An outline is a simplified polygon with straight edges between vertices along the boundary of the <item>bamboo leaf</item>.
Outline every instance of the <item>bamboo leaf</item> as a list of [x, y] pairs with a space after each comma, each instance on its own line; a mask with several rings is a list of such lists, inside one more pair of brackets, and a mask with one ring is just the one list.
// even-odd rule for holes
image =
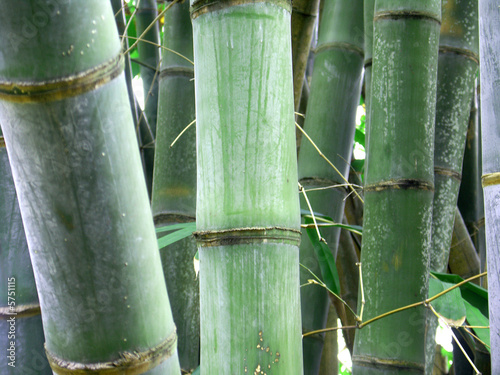
[[[464, 303], [466, 311], [467, 321], [471, 326], [475, 326], [488, 327], [490, 323], [488, 318], [484, 316], [481, 311], [465, 300], [464, 299]], [[482, 328], [473, 328], [475, 333], [483, 342], [487, 344], [486, 348], [490, 351], [490, 329]]]
[[[308, 227], [306, 231], [316, 253], [322, 276], [324, 282], [329, 289], [339, 296], [340, 292], [340, 283], [335, 261], [335, 260], [331, 251], [327, 244], [319, 239], [316, 229], [313, 227]], [[306, 224], [310, 224], [314, 221], [310, 218], [306, 217], [304, 219]]]
[[[431, 303], [435, 310], [449, 323], [455, 325], [461, 325], [464, 323], [466, 316], [466, 310], [463, 299], [458, 288], [456, 288], [433, 301]], [[438, 279], [431, 278], [429, 281], [429, 298], [453, 286], [453, 284], [442, 281]]]
[[194, 232], [195, 228], [195, 226], [191, 226], [183, 229], [178, 230], [174, 232], [164, 236], [158, 239], [158, 245], [159, 249], [161, 249], [171, 244], [181, 240], [189, 236]]
[[170, 225], [166, 225], [161, 227], [156, 228], [156, 232], [158, 233], [175, 230], [188, 228], [192, 228], [194, 232], [194, 230], [196, 227], [196, 223], [194, 222], [191, 222], [187, 223], [182, 223]]
[[[487, 318], [489, 317], [488, 306], [488, 291], [485, 289], [475, 284], [469, 282], [459, 287], [460, 289], [462, 298], [476, 308]], [[464, 279], [457, 275], [434, 272], [430, 273], [441, 281], [450, 283], [457, 284], [463, 281]]]
[[[318, 226], [327, 227], [337, 227], [348, 230], [356, 234], [362, 235], [362, 230], [363, 230], [362, 226], [354, 225], [349, 225], [340, 223], [336, 223], [333, 219], [323, 214], [319, 213], [313, 212], [314, 216], [315, 216], [316, 220], [322, 222], [318, 224]], [[305, 209], [301, 209], [301, 214], [303, 218], [311, 220], [311, 222], [305, 224], [313, 224], [311, 212]]]

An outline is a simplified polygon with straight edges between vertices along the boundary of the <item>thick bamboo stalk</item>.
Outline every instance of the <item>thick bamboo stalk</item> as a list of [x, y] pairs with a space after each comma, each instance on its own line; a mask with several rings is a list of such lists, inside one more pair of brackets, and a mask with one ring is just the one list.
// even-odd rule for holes
[[[434, 169], [435, 189], [433, 205], [432, 242], [430, 257], [430, 267], [432, 271], [445, 272], [447, 269], [457, 201], [460, 184], [464, 149], [470, 112], [470, 104], [473, 97], [475, 76], [478, 69], [478, 28], [477, 1], [463, 0], [442, 0], [442, 20], [439, 47], [438, 73], [434, 151]], [[436, 316], [428, 310], [428, 330], [426, 348], [427, 353], [426, 374], [431, 375], [434, 363], [435, 347], [435, 333], [438, 323]]]
[[[430, 248], [433, 190], [433, 152], [436, 82], [441, 1], [409, 2], [378, 0], [375, 5], [374, 23], [370, 135], [365, 177], [365, 199], [363, 227], [363, 245], [361, 257], [365, 304], [363, 321], [396, 308], [424, 300], [427, 294], [428, 258]], [[364, 327], [356, 333], [352, 370], [357, 374], [423, 374], [425, 358], [425, 308], [419, 307], [386, 317]], [[358, 298], [358, 312], [362, 303]]]
[[[193, 60], [193, 38], [188, 2], [174, 5], [165, 15], [164, 46], [182, 55], [185, 59], [165, 49], [163, 55], [159, 78], [159, 103], [152, 202], [152, 210], [156, 226], [195, 221], [196, 207], [196, 135], [195, 126], [187, 130], [171, 148], [172, 141], [195, 119], [194, 67], [192, 63], [186, 59]], [[196, 244], [193, 238], [187, 238], [169, 246], [161, 251], [161, 255], [164, 273], [170, 299], [177, 301], [171, 307], [178, 334], [178, 349], [181, 368], [187, 371], [198, 367], [199, 363], [200, 338], [199, 309], [199, 287], [193, 267], [193, 258], [196, 252]]]
[[158, 69], [160, 58], [160, 52], [159, 48], [160, 40], [160, 36], [159, 27], [157, 22], [153, 23], [158, 14], [157, 5], [157, 0], [140, 0], [137, 7], [137, 11], [135, 15], [137, 37], [140, 37], [147, 28], [150, 28], [141, 39], [145, 41], [140, 41], [137, 45], [140, 63], [140, 72], [143, 84], [145, 106], [144, 111], [153, 134], [156, 135], [156, 129], [158, 105]]
[[110, 2], [97, 0], [60, 2], [42, 1], [20, 2], [14, 0], [4, 2], [0, 20], [1, 34], [18, 37], [17, 49], [12, 47], [12, 39], [0, 40], [0, 51], [9, 48], [0, 65], [0, 119], [11, 163], [39, 295], [49, 362], [55, 374], [95, 373], [180, 374], [176, 348], [176, 336], [165, 286], [128, 100], [118, 37]]
[[499, 178], [500, 172], [499, 163], [500, 157], [498, 145], [500, 141], [499, 133], [500, 115], [500, 87], [497, 80], [500, 75], [500, 36], [498, 32], [500, 28], [500, 11], [498, 1], [490, 0], [481, 0], [479, 4], [480, 30], [480, 50], [481, 90], [482, 161], [483, 171], [482, 182], [484, 194], [486, 239], [488, 272], [489, 310], [491, 341], [492, 374], [500, 374], [500, 252], [500, 242], [498, 238], [500, 231], [500, 223], [498, 211], [498, 206], [500, 199], [500, 191]]
[[370, 114], [371, 90], [372, 75], [373, 53], [373, 21], [375, 0], [364, 0], [364, 35], [365, 39], [364, 58], [364, 77], [365, 121], [365, 154], [369, 153], [368, 152], [370, 121]]
[[42, 374], [53, 374], [47, 361], [43, 347], [44, 337], [36, 287], [15, 189], [4, 140], [0, 131], [0, 346], [2, 350], [2, 373], [16, 373], [29, 375]]
[[297, 183], [290, 25], [291, 6], [289, 1], [195, 1], [191, 0], [194, 42], [197, 134], [197, 224], [200, 259], [201, 371], [205, 374], [241, 374], [245, 373], [302, 374], [298, 250], [300, 221]]
[[[319, 372], [319, 375], [326, 375], [337, 374], [339, 370], [339, 365], [338, 354], [339, 350], [337, 336], [337, 331], [332, 331], [325, 334], [325, 341], [322, 353]], [[330, 305], [327, 321], [327, 327], [337, 327], [337, 320], [338, 318], [335, 307], [331, 304]]]
[[294, 82], [294, 109], [298, 111], [304, 80], [305, 73], [309, 55], [315, 24], [317, 19], [320, 0], [295, 0], [292, 5], [291, 29], [292, 39], [292, 58]]
[[[306, 193], [313, 209], [330, 217], [336, 222], [341, 222], [343, 216], [344, 200], [347, 189], [344, 182], [348, 175], [355, 129], [355, 116], [361, 88], [363, 56], [363, 40], [356, 33], [363, 21], [363, 1], [325, 0], [320, 23], [318, 43], [315, 50], [315, 58], [310, 92], [304, 129], [327, 158], [337, 167], [338, 172], [325, 162], [309, 141], [303, 139], [298, 161], [298, 170], [300, 182], [306, 189], [324, 188]], [[330, 300], [323, 289], [316, 287], [302, 290], [301, 296], [303, 332], [325, 328]], [[303, 341], [304, 353], [304, 369], [306, 374], [317, 374], [321, 359], [322, 337], [307, 336]], [[337, 253], [340, 232], [339, 228], [326, 228], [321, 231], [335, 258]], [[315, 254], [307, 238], [303, 238], [301, 249], [301, 261]], [[311, 276], [301, 272], [302, 283]], [[309, 209], [303, 200], [300, 205], [304, 209]], [[318, 265], [314, 272], [319, 273]]]

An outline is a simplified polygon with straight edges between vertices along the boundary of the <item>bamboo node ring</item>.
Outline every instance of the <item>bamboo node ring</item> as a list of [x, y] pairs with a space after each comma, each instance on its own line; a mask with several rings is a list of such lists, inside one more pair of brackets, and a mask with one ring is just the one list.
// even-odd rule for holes
[[110, 362], [90, 363], [80, 363], [68, 361], [60, 358], [48, 350], [45, 343], [45, 349], [48, 361], [55, 374], [60, 375], [81, 375], [88, 374], [111, 375], [137, 375], [142, 374], [154, 368], [169, 358], [175, 352], [177, 345], [177, 336], [175, 329], [161, 344], [142, 352], [119, 352], [120, 358]]

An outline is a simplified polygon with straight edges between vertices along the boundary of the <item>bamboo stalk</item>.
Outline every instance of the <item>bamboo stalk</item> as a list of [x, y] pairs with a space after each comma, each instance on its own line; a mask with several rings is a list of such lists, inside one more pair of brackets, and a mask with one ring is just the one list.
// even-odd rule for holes
[[[338, 173], [324, 161], [312, 144], [304, 139], [301, 144], [298, 162], [299, 181], [307, 189], [339, 185], [343, 185], [348, 176], [355, 128], [355, 116], [361, 88], [363, 56], [363, 39], [357, 33], [363, 21], [363, 2], [359, 0], [353, 1], [331, 0], [325, 1], [321, 18], [318, 42], [316, 49], [311, 88], [304, 128], [316, 145], [337, 168]], [[328, 309], [330, 302], [328, 296], [320, 286], [312, 286], [301, 290], [302, 320], [304, 332], [322, 329], [326, 325]], [[346, 191], [344, 186], [338, 188], [310, 191], [308, 197], [313, 209], [330, 217], [336, 222], [342, 221]], [[322, 337], [305, 337], [303, 341], [304, 359], [304, 369], [306, 374], [318, 374], [322, 348]], [[336, 259], [340, 232], [339, 228], [322, 229], [322, 234]], [[302, 264], [304, 259], [315, 258], [313, 249], [307, 238], [303, 238], [300, 250]], [[312, 271], [320, 275], [318, 263]], [[302, 273], [302, 278], [311, 278], [306, 274]], [[301, 207], [307, 209], [303, 201]]]
[[204, 374], [241, 374], [245, 373], [302, 374], [299, 286], [298, 251], [300, 221], [297, 183], [290, 25], [291, 6], [289, 1], [191, 1], [194, 42], [197, 139], [197, 223], [200, 263], [201, 370]]
[[365, 200], [363, 224], [363, 241], [361, 257], [365, 304], [362, 329], [356, 333], [352, 370], [357, 374], [422, 374], [424, 367], [425, 309], [421, 306], [373, 321], [374, 317], [401, 306], [416, 304], [425, 299], [427, 294], [428, 256], [430, 248], [433, 188], [433, 151], [436, 84], [440, 13], [440, 1], [416, 2], [401, 2], [378, 0], [375, 5], [374, 17], [372, 80], [370, 112], [369, 148], [365, 167]]
[[[455, 214], [455, 219], [449, 257], [448, 265], [451, 273], [460, 275], [461, 277], [465, 279], [480, 273], [479, 257], [475, 249], [468, 231], [463, 220], [459, 210], [457, 207]], [[475, 283], [480, 284], [479, 279]]]
[[37, 374], [48, 375], [53, 373], [47, 361], [43, 347], [44, 339], [40, 310], [30, 258], [10, 166], [2, 134], [0, 130], [0, 247], [0, 346], [3, 352], [2, 372], [9, 373]]
[[[172, 320], [151, 214], [133, 127], [114, 16], [109, 2], [96, 0], [63, 2], [20, 2], [14, 0], [4, 2], [0, 20], [1, 34], [22, 37], [16, 50], [8, 39], [0, 40], [0, 50], [10, 50], [0, 64], [0, 119], [11, 163], [39, 295], [49, 362], [55, 374], [94, 373], [163, 374], [180, 373], [177, 357], [175, 326]], [[46, 38], [30, 37], [23, 33], [28, 25], [34, 25]]]
[[304, 82], [304, 78], [309, 55], [314, 28], [317, 19], [320, 0], [297, 0], [292, 3], [291, 27], [292, 41], [292, 59], [294, 83], [294, 109], [298, 111]]
[[[478, 69], [478, 32], [477, 1], [461, 0], [442, 0], [442, 21], [439, 46], [438, 77], [436, 104], [436, 116], [434, 150], [434, 171], [435, 189], [433, 205], [432, 242], [430, 257], [430, 267], [432, 271], [445, 272], [448, 267], [449, 254], [461, 177], [463, 156], [470, 110], [470, 104], [473, 96], [475, 75]], [[428, 311], [428, 329], [426, 349], [426, 374], [431, 375], [434, 363], [435, 347], [435, 333], [439, 320]]]
[[498, 201], [500, 200], [499, 173], [498, 161], [499, 157], [498, 145], [500, 141], [498, 127], [500, 123], [499, 105], [500, 101], [500, 88], [497, 83], [500, 75], [500, 38], [498, 34], [500, 27], [500, 9], [497, 1], [489, 0], [480, 0], [479, 5], [480, 29], [480, 43], [481, 101], [482, 165], [483, 176], [482, 181], [484, 196], [487, 258], [488, 269], [489, 315], [491, 331], [491, 344], [492, 374], [500, 373], [500, 280], [499, 257], [500, 251], [498, 237], [500, 221], [498, 219]]
[[[172, 142], [195, 117], [194, 68], [189, 61], [166, 50], [163, 54], [159, 78], [159, 104], [152, 203], [152, 210], [156, 226], [195, 221], [196, 203], [196, 131], [194, 127], [186, 131], [172, 147]], [[178, 334], [178, 349], [181, 368], [186, 371], [192, 370], [198, 367], [200, 346], [199, 299], [199, 288], [193, 265], [193, 258], [196, 252], [196, 244], [193, 238], [187, 238], [169, 246], [161, 251], [164, 274], [170, 299], [177, 301], [171, 307]], [[172, 49], [191, 60], [193, 59], [193, 38], [188, 2], [173, 5], [165, 17], [163, 45]]]

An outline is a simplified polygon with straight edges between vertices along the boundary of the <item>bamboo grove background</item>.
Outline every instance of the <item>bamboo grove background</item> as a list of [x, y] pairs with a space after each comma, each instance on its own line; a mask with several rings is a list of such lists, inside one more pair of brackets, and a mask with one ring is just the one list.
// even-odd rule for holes
[[[3, 0], [0, 21], [0, 310], [1, 374], [423, 374], [500, 374], [498, 244], [498, 212], [500, 91], [500, 2], [493, 0], [436, 0], [421, 2], [387, 0], [213, 0], [158, 1], [154, 0]], [[445, 350], [435, 339], [439, 324], [452, 335], [453, 349]]]

